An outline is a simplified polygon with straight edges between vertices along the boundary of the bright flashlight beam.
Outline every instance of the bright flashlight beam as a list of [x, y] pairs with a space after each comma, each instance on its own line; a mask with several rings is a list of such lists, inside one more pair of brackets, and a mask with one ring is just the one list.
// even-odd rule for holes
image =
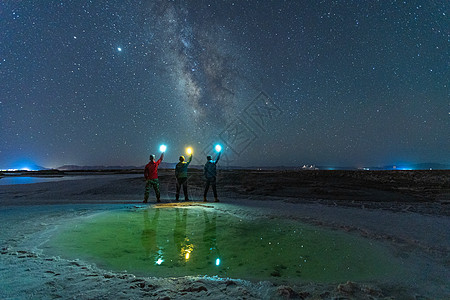
[[167, 148], [167, 146], [165, 145], [161, 145], [160, 147], [160, 151], [163, 152], [165, 152]]
[[222, 148], [222, 146], [221, 145], [217, 145], [216, 144], [215, 149], [217, 152], [221, 152]]
[[190, 147], [189, 146], [186, 150], [186, 153], [189, 155], [193, 153], [193, 149]]

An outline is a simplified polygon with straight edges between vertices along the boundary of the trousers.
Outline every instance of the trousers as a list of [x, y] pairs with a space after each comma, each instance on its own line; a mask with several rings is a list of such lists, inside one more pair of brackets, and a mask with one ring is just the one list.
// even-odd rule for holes
[[147, 201], [149, 197], [149, 196], [150, 187], [153, 187], [154, 191], [155, 191], [156, 197], [159, 202], [160, 198], [159, 179], [151, 179], [146, 181], [146, 184], [144, 197], [144, 201]]
[[216, 180], [216, 177], [207, 177], [204, 191], [204, 197], [206, 197], [209, 189], [210, 185], [212, 186], [213, 194], [214, 194], [214, 198], [217, 198]]
[[176, 191], [176, 200], [179, 200], [179, 198], [181, 186], [183, 187], [183, 189], [185, 200], [190, 200], [188, 199], [187, 184], [187, 177], [183, 177], [181, 178], [177, 178]]

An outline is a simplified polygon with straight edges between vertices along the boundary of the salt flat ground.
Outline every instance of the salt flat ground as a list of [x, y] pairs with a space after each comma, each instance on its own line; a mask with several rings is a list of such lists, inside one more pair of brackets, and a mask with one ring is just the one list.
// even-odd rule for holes
[[147, 206], [142, 203], [145, 182], [141, 174], [93, 175], [84, 179], [42, 183], [0, 186], [0, 216], [2, 220], [0, 236], [0, 299], [76, 298], [81, 299], [135, 299], [146, 297], [173, 299], [199, 298], [254, 299], [288, 298], [319, 299], [345, 298], [356, 299], [448, 299], [450, 295], [450, 234], [450, 171], [244, 171], [220, 171], [218, 179], [219, 203], [202, 203], [202, 179], [199, 170], [190, 170], [189, 187], [191, 202], [174, 203], [175, 181], [172, 170], [160, 170], [160, 179], [163, 204], [182, 208], [215, 210], [245, 219], [284, 218], [324, 228], [342, 231], [387, 245], [395, 255], [404, 261], [407, 271], [394, 280], [367, 282], [361, 281], [325, 283], [300, 281], [294, 284], [276, 284], [270, 281], [248, 281], [237, 278], [206, 277], [201, 274], [194, 276], [162, 278], [136, 276], [131, 273], [105, 271], [89, 261], [66, 259], [63, 255], [47, 255], [42, 246], [62, 224], [79, 217], [89, 217], [105, 211], [129, 209], [153, 209], [156, 204], [151, 201]]

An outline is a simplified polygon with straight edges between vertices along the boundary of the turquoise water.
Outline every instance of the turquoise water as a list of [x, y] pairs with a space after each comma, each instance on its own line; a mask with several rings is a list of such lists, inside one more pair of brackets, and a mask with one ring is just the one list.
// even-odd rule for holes
[[10, 177], [6, 177], [0, 178], [0, 185], [9, 185], [24, 184], [28, 184], [46, 182], [51, 182], [56, 181], [67, 180], [67, 178], [59, 177], [41, 177], [21, 176], [12, 176]]
[[76, 258], [95, 263], [100, 267], [114, 271], [125, 271], [142, 276], [173, 277], [192, 275], [205, 275], [279, 282], [313, 281], [318, 282], [340, 282], [348, 280], [372, 280], [393, 277], [401, 273], [401, 262], [394, 257], [387, 248], [373, 241], [338, 231], [326, 230], [294, 221], [275, 218], [270, 219], [246, 220], [218, 212], [214, 209], [192, 208], [155, 208], [107, 212], [66, 224], [60, 230], [45, 246], [45, 252], [70, 259]]
[[94, 179], [105, 178], [115, 178], [113, 177], [122, 178], [126, 177], [132, 178], [137, 176], [133, 174], [127, 175], [123, 174], [121, 175], [85, 175], [61, 176], [51, 177], [53, 176], [48, 177], [30, 176], [6, 176], [0, 178], [0, 185], [10, 185], [25, 184], [29, 184], [49, 182], [54, 182], [72, 180]]

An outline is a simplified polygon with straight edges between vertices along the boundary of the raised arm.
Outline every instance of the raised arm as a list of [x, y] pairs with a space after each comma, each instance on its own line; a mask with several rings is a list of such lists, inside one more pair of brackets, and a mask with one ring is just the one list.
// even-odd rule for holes
[[188, 165], [191, 163], [193, 155], [191, 154], [187, 162]]
[[215, 164], [217, 164], [221, 156], [221, 153], [223, 152], [219, 152], [217, 157], [215, 161]]
[[159, 164], [163, 159], [164, 157], [164, 153], [163, 151], [157, 163]]

